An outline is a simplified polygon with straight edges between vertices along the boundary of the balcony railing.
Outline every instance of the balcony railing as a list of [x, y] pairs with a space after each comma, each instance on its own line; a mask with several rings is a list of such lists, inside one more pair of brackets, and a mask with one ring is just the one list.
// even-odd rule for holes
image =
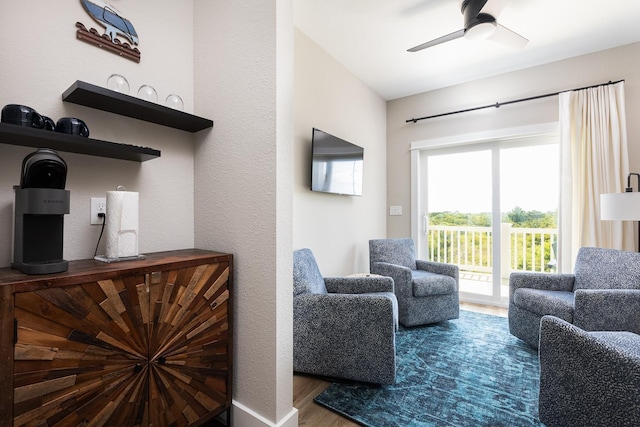
[[[491, 227], [453, 226], [443, 226], [437, 225], [428, 227], [427, 237], [428, 253], [428, 260], [456, 264], [464, 271], [483, 273], [490, 273], [493, 269], [493, 232]], [[513, 271], [554, 272], [556, 262], [555, 243], [557, 239], [557, 229], [545, 228], [513, 228], [511, 223], [502, 223], [501, 228], [501, 239], [502, 243], [501, 260], [502, 277], [507, 277]]]

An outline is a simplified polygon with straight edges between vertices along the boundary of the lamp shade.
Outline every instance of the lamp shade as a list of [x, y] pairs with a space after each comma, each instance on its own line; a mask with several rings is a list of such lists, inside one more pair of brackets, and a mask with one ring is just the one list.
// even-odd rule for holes
[[629, 220], [640, 221], [640, 192], [626, 192], [624, 193], [615, 193], [601, 194], [600, 199], [600, 206], [601, 220]]

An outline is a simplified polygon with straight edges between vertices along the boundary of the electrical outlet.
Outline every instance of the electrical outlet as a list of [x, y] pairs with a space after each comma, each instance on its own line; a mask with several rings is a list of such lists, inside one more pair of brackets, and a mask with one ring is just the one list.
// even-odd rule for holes
[[95, 225], [99, 225], [103, 224], [104, 219], [98, 216], [98, 214], [102, 213], [106, 215], [106, 198], [93, 198], [93, 196], [90, 200], [90, 224]]

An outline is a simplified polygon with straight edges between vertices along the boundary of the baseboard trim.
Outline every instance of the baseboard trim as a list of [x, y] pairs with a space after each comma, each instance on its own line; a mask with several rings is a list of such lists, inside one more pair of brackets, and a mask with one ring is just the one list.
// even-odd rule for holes
[[234, 400], [232, 402], [232, 422], [234, 426], [251, 427], [298, 427], [298, 411], [296, 408], [292, 408], [291, 412], [284, 417], [283, 419], [276, 423], [271, 422], [249, 408]]

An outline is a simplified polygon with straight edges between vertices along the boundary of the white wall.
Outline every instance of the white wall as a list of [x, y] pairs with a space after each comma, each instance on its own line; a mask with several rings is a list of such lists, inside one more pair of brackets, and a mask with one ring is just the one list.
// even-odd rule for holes
[[195, 99], [197, 108], [213, 118], [216, 123], [212, 132], [203, 136], [196, 145], [195, 159], [196, 185], [195, 212], [196, 246], [232, 252], [235, 256], [234, 299], [234, 425], [243, 426], [297, 425], [297, 411], [292, 409], [292, 273], [291, 234], [292, 210], [293, 48], [292, 0], [211, 1], [195, 0]]
[[506, 101], [624, 79], [625, 85], [628, 139], [631, 171], [640, 171], [640, 122], [634, 118], [640, 117], [640, 42], [621, 47], [493, 77], [391, 101], [387, 105], [387, 144], [388, 204], [404, 206], [404, 215], [390, 217], [387, 228], [389, 237], [409, 237], [411, 232], [410, 209], [410, 146], [411, 142], [469, 133], [553, 122], [558, 120], [558, 97], [552, 97], [505, 106], [421, 121], [416, 123], [404, 123], [408, 119], [432, 115]]
[[[193, 246], [193, 135], [188, 133], [61, 101], [61, 94], [78, 79], [104, 87], [110, 74], [119, 73], [128, 78], [134, 96], [139, 86], [146, 83], [155, 87], [162, 101], [171, 92], [182, 95], [187, 111], [193, 112], [193, 11], [191, 2], [159, 1], [152, 0], [119, 2], [116, 7], [132, 21], [140, 37], [141, 63], [135, 63], [76, 39], [76, 21], [82, 22], [85, 26], [103, 30], [84, 10], [79, 1], [54, 2], [45, 0], [15, 2], [3, 0], [0, 21], [0, 38], [2, 42], [0, 53], [0, 106], [12, 103], [28, 105], [55, 120], [64, 116], [74, 116], [84, 119], [90, 128], [91, 138], [156, 148], [163, 152], [160, 158], [141, 163], [59, 152], [68, 165], [67, 188], [71, 194], [71, 214], [65, 215], [64, 256], [68, 260], [89, 258], [93, 256], [101, 227], [89, 225], [89, 197], [105, 197], [105, 192], [123, 184], [127, 190], [140, 192], [140, 233], [139, 248], [141, 252], [187, 248]], [[13, 186], [19, 183], [22, 158], [36, 149], [0, 144], [0, 266], [8, 266], [11, 261]]]
[[[369, 271], [368, 239], [386, 237], [386, 104], [384, 100], [360, 81], [297, 28], [295, 34], [295, 83], [294, 186], [293, 245], [294, 249], [306, 247], [313, 251], [322, 272], [325, 276], [342, 275]], [[364, 148], [363, 196], [359, 197], [336, 195], [310, 191], [311, 162], [311, 139], [313, 126]]]

